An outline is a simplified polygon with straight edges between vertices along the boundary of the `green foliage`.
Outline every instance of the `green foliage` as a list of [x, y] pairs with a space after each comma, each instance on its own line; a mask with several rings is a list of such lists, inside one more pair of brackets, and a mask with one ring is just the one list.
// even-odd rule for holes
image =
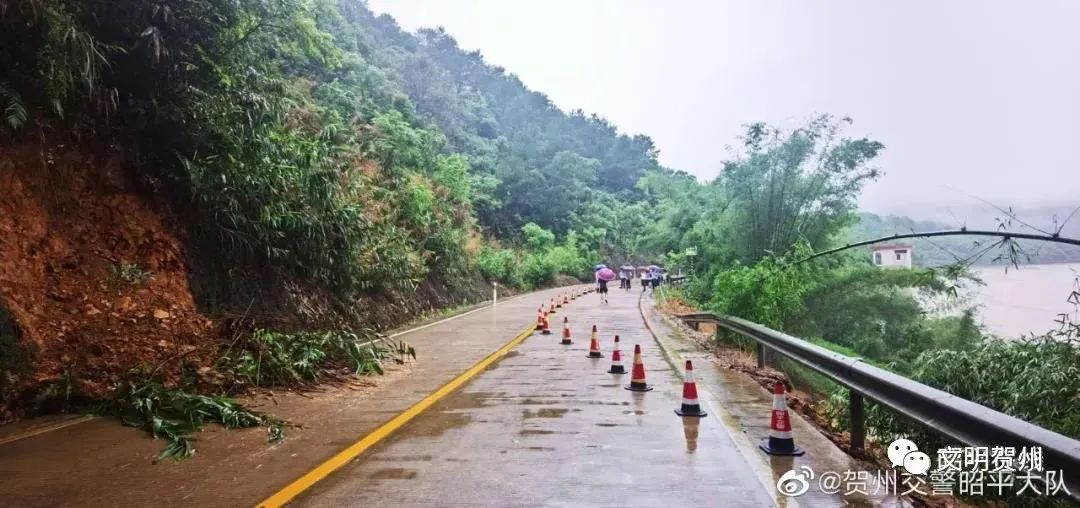
[[520, 277], [519, 263], [517, 254], [511, 249], [501, 249], [486, 247], [481, 250], [476, 259], [476, 265], [481, 274], [489, 280], [497, 281], [515, 286], [521, 286], [523, 281]]
[[544, 251], [551, 248], [555, 242], [555, 235], [551, 232], [534, 223], [531, 222], [524, 225], [521, 229], [525, 245], [534, 251]]
[[783, 259], [769, 257], [752, 266], [739, 266], [720, 272], [716, 276], [712, 286], [716, 289], [708, 303], [709, 309], [722, 314], [731, 315], [756, 322], [774, 328], [783, 328], [788, 321], [804, 312], [803, 296], [812, 289], [814, 281], [810, 278], [808, 269], [803, 266], [785, 267]]
[[553, 278], [555, 274], [555, 268], [546, 254], [540, 253], [530, 253], [525, 258], [521, 268], [521, 277], [524, 283], [527, 288], [533, 288]]
[[854, 212], [857, 198], [863, 184], [877, 178], [878, 172], [868, 166], [885, 146], [875, 140], [842, 138], [840, 132], [844, 123], [852, 123], [850, 119], [835, 120], [826, 114], [811, 121], [804, 127], [787, 133], [760, 123], [749, 125], [744, 140], [744, 153], [734, 160], [725, 163], [720, 181], [731, 204], [731, 226], [725, 230], [737, 248], [734, 256], [743, 261], [752, 261], [770, 253], [784, 252], [798, 241], [803, 241], [816, 250], [824, 246], [840, 231], [855, 220]]
[[141, 285], [150, 281], [153, 277], [153, 273], [144, 269], [137, 264], [121, 262], [122, 263], [114, 263], [109, 265], [107, 282], [110, 287], [118, 287], [124, 285]]
[[152, 382], [140, 385], [129, 385], [123, 394], [109, 405], [110, 412], [119, 416], [124, 424], [147, 431], [155, 438], [165, 439], [168, 443], [157, 459], [182, 459], [192, 456], [195, 452], [193, 435], [211, 423], [217, 423], [228, 429], [267, 426], [270, 442], [277, 442], [284, 438], [283, 422], [263, 414], [246, 409], [228, 396], [205, 396], [165, 387], [159, 383]]
[[2, 111], [2, 121], [7, 124], [12, 131], [20, 129], [26, 123], [28, 116], [25, 106], [20, 95], [5, 82], [0, 81], [0, 111]]
[[347, 365], [358, 375], [383, 373], [383, 361], [403, 352], [415, 359], [415, 352], [408, 344], [401, 342], [388, 345], [376, 342], [377, 336], [374, 332], [328, 331], [322, 332], [281, 333], [259, 329], [234, 349], [226, 353], [220, 361], [223, 370], [233, 373], [239, 382], [249, 386], [264, 386], [285, 385], [312, 382], [320, 378], [324, 369], [336, 364]]
[[[918, 381], [1074, 438], [1080, 438], [1080, 349], [1074, 344], [1049, 337], [1027, 340], [989, 340], [975, 344], [965, 351], [943, 349], [927, 351], [916, 360], [910, 377]], [[930, 443], [941, 443], [940, 439], [919, 425], [878, 414], [873, 421], [874, 427], [887, 436], [905, 434], [918, 436]]]

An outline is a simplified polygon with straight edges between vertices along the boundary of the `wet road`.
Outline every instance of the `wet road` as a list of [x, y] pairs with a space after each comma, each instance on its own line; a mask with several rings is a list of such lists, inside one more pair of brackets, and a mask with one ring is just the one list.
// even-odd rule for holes
[[[659, 347], [644, 326], [637, 307], [638, 292], [623, 293], [613, 289], [608, 306], [599, 304], [597, 295], [588, 295], [556, 313], [552, 336], [533, 335], [496, 364], [399, 430], [396, 434], [304, 493], [292, 504], [302, 506], [654, 506], [682, 504], [689, 506], [771, 506], [775, 503], [749, 460], [744, 457], [718, 418], [680, 418], [672, 412], [681, 403], [681, 377], [664, 358]], [[624, 390], [630, 375], [608, 375], [613, 336], [619, 334], [628, 372], [631, 367], [633, 345], [641, 344], [651, 392], [640, 393]], [[588, 359], [589, 328], [596, 323], [605, 359]], [[563, 317], [568, 316], [575, 343], [569, 347], [558, 344]]]

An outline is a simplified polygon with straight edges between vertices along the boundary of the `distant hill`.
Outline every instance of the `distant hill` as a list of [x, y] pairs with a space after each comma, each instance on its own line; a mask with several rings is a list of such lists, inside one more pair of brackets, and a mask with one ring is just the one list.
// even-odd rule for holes
[[[995, 242], [993, 238], [956, 236], [928, 239], [915, 239], [904, 242], [913, 244], [913, 263], [920, 266], [940, 266], [954, 262], [957, 258], [964, 259], [974, 256]], [[850, 228], [846, 241], [853, 242], [896, 234], [959, 229], [964, 224], [951, 224], [930, 220], [918, 220], [904, 216], [864, 213], [859, 213], [859, 222]], [[1027, 256], [1020, 259], [1023, 263], [1042, 264], [1080, 262], [1080, 248], [1046, 242], [1024, 241], [1020, 244]], [[1053, 214], [1044, 210], [1042, 214], [1016, 214], [1038, 227], [1049, 229]], [[976, 264], [982, 265], [1003, 264], [1001, 260], [994, 261], [1003, 252], [998, 248], [991, 248], [975, 260]], [[997, 229], [997, 224], [993, 218], [984, 217], [974, 221], [969, 219], [966, 225], [969, 229]], [[1080, 218], [1074, 218], [1062, 234], [1080, 237]], [[1014, 224], [1012, 230], [1030, 232], [1030, 230]], [[1065, 216], [1068, 212], [1055, 214], [1059, 217]]]

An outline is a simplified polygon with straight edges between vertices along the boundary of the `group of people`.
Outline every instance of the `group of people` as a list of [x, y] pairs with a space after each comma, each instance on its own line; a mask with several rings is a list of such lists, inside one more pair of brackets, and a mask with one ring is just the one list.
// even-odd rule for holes
[[[659, 267], [654, 267], [640, 271], [640, 276], [642, 292], [649, 290], [653, 290], [658, 287], [663, 279], [663, 274]], [[629, 292], [632, 288], [632, 281], [638, 269], [620, 269], [618, 273], [619, 288]], [[600, 276], [601, 268], [597, 268], [595, 272], [596, 277], [597, 291], [600, 296], [602, 303], [607, 304], [608, 280]], [[608, 275], [609, 279], [611, 275], [609, 271]]]

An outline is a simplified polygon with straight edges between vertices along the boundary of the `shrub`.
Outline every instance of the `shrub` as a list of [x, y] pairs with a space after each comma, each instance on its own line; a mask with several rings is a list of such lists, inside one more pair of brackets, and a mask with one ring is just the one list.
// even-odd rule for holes
[[517, 272], [517, 257], [512, 249], [499, 249], [488, 247], [484, 247], [477, 256], [476, 261], [477, 268], [483, 276], [489, 280], [499, 281], [506, 283], [513, 283], [516, 278]]

